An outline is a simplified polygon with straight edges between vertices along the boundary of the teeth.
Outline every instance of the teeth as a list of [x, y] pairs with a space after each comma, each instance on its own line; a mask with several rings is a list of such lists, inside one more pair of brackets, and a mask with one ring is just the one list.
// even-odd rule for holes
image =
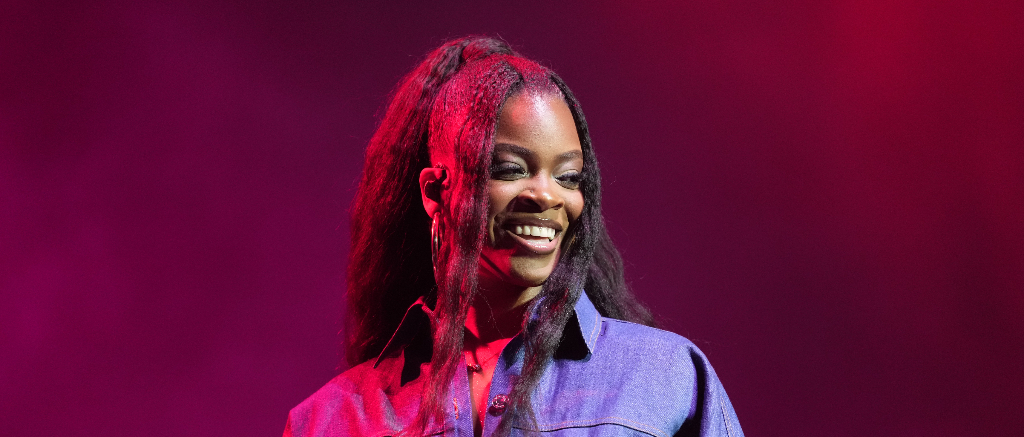
[[512, 230], [515, 234], [519, 235], [541, 237], [551, 239], [553, 239], [556, 233], [554, 229], [545, 227], [516, 225]]

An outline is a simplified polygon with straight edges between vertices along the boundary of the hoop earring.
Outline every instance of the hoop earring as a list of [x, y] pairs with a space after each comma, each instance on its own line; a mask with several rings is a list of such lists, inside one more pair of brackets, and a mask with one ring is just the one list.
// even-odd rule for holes
[[440, 212], [438, 212], [433, 215], [431, 230], [431, 250], [433, 270], [435, 279], [435, 283], [439, 284], [438, 270], [438, 262], [442, 241], [442, 233]]
[[[443, 237], [442, 220], [440, 212], [435, 212], [432, 218], [431, 235], [431, 240], [432, 262], [435, 280], [436, 285], [440, 283], [437, 271]], [[441, 174], [438, 179], [430, 183], [431, 187], [436, 190], [436, 196], [440, 199], [444, 184], [448, 176], [446, 166], [441, 163], [436, 163], [433, 167], [441, 170]]]

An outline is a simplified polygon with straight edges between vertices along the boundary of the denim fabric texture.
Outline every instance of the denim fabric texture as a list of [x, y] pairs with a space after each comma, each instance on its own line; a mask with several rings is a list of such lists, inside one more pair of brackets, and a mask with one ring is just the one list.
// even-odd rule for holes
[[[742, 430], [725, 390], [703, 353], [688, 340], [674, 333], [601, 316], [584, 293], [575, 306], [575, 315], [566, 326], [560, 347], [542, 377], [531, 401], [538, 421], [527, 429], [547, 437], [596, 436], [743, 436]], [[417, 414], [421, 389], [430, 368], [430, 325], [420, 300], [412, 306], [379, 359], [365, 362], [341, 374], [289, 412], [284, 436], [392, 436], [405, 427]], [[458, 372], [451, 383], [445, 423], [434, 423], [426, 430], [432, 435], [474, 437], [467, 372]], [[495, 368], [489, 396], [491, 400], [509, 393], [513, 379], [520, 372], [523, 359], [522, 340], [517, 337], [506, 346]], [[493, 408], [484, 421], [483, 436], [492, 435], [500, 421]], [[516, 428], [512, 435], [523, 435], [524, 429]]]

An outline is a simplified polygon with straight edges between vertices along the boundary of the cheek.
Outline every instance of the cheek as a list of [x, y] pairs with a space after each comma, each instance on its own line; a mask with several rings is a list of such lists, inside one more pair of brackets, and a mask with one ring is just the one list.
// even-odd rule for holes
[[491, 219], [502, 208], [501, 203], [502, 194], [501, 185], [496, 183], [497, 182], [492, 180], [488, 182], [487, 192], [489, 216]]
[[565, 208], [570, 224], [576, 221], [582, 213], [584, 205], [584, 201], [582, 192], [576, 191], [565, 197]]
[[491, 181], [488, 186], [488, 220], [487, 224], [489, 233], [493, 242], [494, 233], [495, 217], [499, 214], [505, 211], [512, 200], [515, 196], [512, 190], [502, 184]]

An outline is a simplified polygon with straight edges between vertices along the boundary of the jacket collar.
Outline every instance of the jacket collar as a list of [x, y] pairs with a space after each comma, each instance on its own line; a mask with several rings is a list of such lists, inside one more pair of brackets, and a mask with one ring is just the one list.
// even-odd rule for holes
[[[602, 317], [584, 291], [574, 306], [574, 316], [570, 318], [563, 332], [558, 352], [569, 351], [566, 353], [556, 353], [556, 358], [563, 357], [581, 359], [594, 352], [601, 331]], [[429, 333], [431, 328], [432, 312], [425, 304], [424, 298], [420, 296], [407, 310], [401, 322], [389, 341], [377, 358], [374, 363], [374, 369], [386, 358], [395, 356], [413, 341], [432, 341], [432, 337]], [[419, 335], [425, 333], [429, 335]]]
[[[576, 319], [579, 329], [580, 340], [586, 345], [588, 353], [594, 353], [601, 330], [602, 321], [602, 317], [588, 297], [585, 292], [582, 292], [574, 307]], [[566, 337], [563, 332], [563, 339]]]

